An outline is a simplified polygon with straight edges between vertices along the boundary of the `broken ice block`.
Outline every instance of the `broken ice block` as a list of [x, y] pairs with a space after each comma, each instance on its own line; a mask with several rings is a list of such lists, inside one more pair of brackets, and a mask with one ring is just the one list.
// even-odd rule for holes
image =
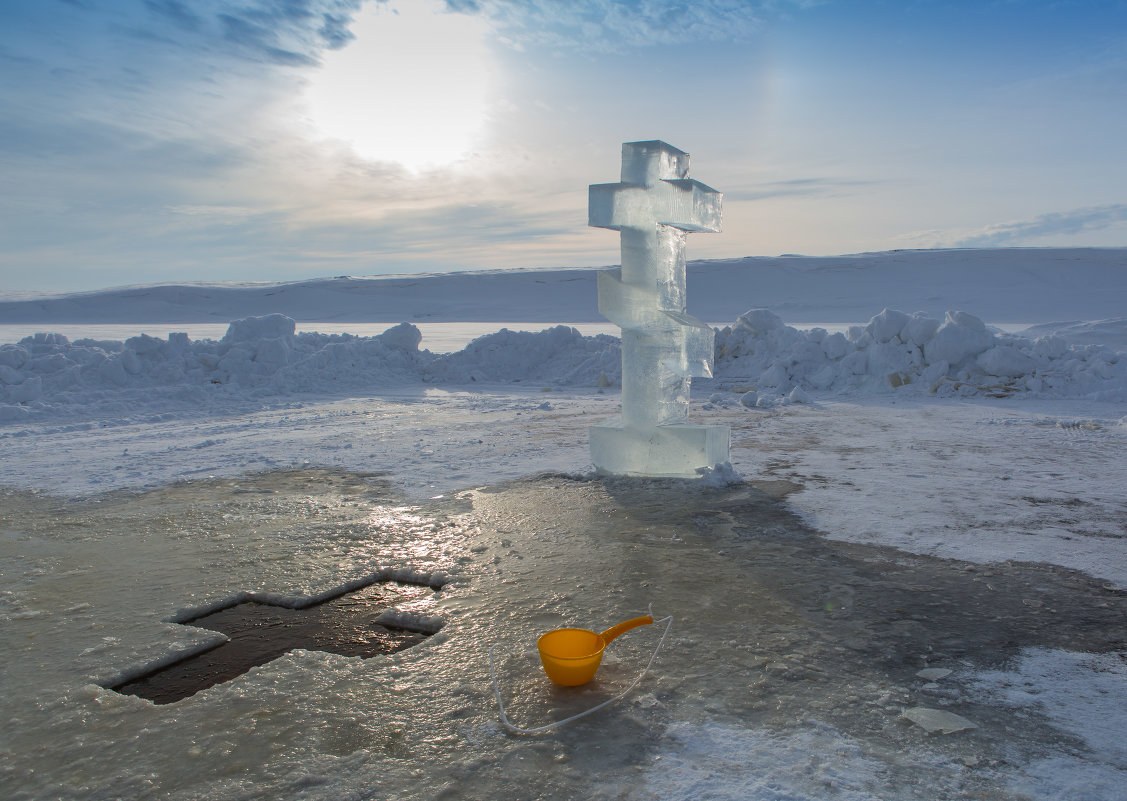
[[951, 675], [952, 670], [944, 668], [925, 668], [916, 672], [916, 677], [929, 681], [937, 681]]
[[938, 733], [947, 734], [978, 728], [976, 724], [963, 717], [951, 712], [921, 707], [914, 707], [903, 712], [902, 716], [924, 729], [930, 734]]
[[682, 478], [700, 478], [699, 469], [722, 464], [728, 460], [730, 434], [728, 426], [712, 425], [665, 424], [646, 427], [624, 425], [619, 417], [589, 428], [592, 461], [600, 472], [615, 475]]
[[623, 143], [621, 181], [615, 184], [598, 184], [589, 186], [589, 225], [620, 231], [621, 268], [598, 275], [598, 311], [622, 329], [622, 417], [590, 428], [592, 461], [600, 472], [642, 476], [698, 477], [698, 470], [729, 461], [729, 432], [727, 426], [691, 426], [687, 424], [690, 383], [692, 376], [710, 376], [715, 335], [711, 328], [686, 313], [685, 270], [685, 233], [721, 230], [721, 193], [688, 178], [689, 155], [661, 141]]

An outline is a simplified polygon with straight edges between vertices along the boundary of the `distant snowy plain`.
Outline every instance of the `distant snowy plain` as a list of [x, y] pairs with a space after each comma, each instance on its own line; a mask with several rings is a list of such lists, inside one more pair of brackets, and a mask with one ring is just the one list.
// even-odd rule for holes
[[[36, 330], [0, 346], [0, 454], [7, 488], [0, 615], [11, 637], [33, 638], [36, 621], [79, 617], [104, 604], [112, 585], [53, 595], [66, 559], [31, 558], [14, 509], [40, 495], [88, 503], [120, 489], [139, 492], [205, 479], [232, 479], [280, 470], [328, 468], [349, 473], [379, 473], [405, 505], [418, 506], [548, 471], [583, 477], [589, 473], [585, 428], [616, 413], [620, 354], [614, 336], [585, 336], [566, 324], [594, 322], [594, 271], [572, 270], [331, 281], [269, 286], [156, 287], [0, 301], [0, 326], [30, 325]], [[693, 420], [732, 426], [732, 467], [750, 486], [784, 495], [787, 508], [825, 539], [975, 565], [1038, 563], [1076, 570], [1121, 593], [1127, 584], [1127, 249], [896, 252], [830, 259], [748, 259], [690, 264], [689, 309], [702, 319], [732, 321], [718, 330], [715, 378], [694, 381]], [[1127, 727], [1127, 651], [1098, 654], [1035, 648], [1005, 668], [962, 666], [957, 697], [993, 697], [997, 706], [1034, 709], [1062, 733], [1061, 748], [980, 767], [968, 754], [928, 751], [943, 779], [931, 798], [961, 797], [972, 790], [994, 798], [1112, 798], [1127, 778], [1127, 757], [1106, 732]], [[734, 727], [730, 721], [671, 720], [637, 787], [622, 778], [609, 783], [606, 798], [915, 798], [867, 745], [813, 717], [783, 732]], [[51, 727], [120, 703], [91, 680], [155, 657], [150, 645], [120, 637], [80, 656], [12, 640], [28, 660], [7, 665], [11, 682], [55, 711], [33, 712], [6, 693], [11, 715], [28, 719], [0, 740], [7, 767], [50, 745]], [[139, 335], [120, 341], [55, 334], [50, 325], [202, 323], [230, 323], [217, 339]], [[415, 322], [489, 321], [537, 321], [536, 333], [504, 329], [451, 352], [427, 351]], [[110, 798], [111, 769], [81, 789], [81, 768], [53, 780], [4, 767], [12, 798], [53, 798], [68, 781], [75, 798]], [[295, 798], [373, 797], [347, 777], [364, 775], [362, 749], [343, 755], [333, 781], [262, 785]], [[156, 757], [151, 797], [257, 797], [242, 778], [179, 787], [162, 778]], [[296, 331], [299, 320], [388, 322], [378, 336]], [[466, 738], [500, 739], [487, 698], [460, 730]], [[149, 606], [174, 612], [178, 580], [148, 596]], [[237, 722], [207, 719], [185, 699], [184, 717], [208, 732]], [[302, 656], [266, 673], [291, 683], [310, 659]], [[45, 655], [79, 664], [36, 683]], [[327, 751], [314, 748], [296, 764], [323, 771]], [[238, 572], [254, 575], [255, 555], [237, 552]], [[200, 602], [223, 597], [222, 583], [210, 578]], [[517, 531], [510, 538], [532, 552], [534, 532]], [[469, 600], [456, 594], [447, 604], [453, 618]], [[423, 782], [402, 797], [427, 797]], [[520, 757], [493, 744], [489, 753]], [[429, 565], [457, 573], [455, 562]], [[406, 556], [395, 567], [418, 568]]]

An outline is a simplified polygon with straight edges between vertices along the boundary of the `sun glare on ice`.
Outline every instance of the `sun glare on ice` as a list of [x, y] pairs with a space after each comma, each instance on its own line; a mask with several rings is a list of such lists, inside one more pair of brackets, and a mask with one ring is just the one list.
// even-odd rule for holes
[[328, 52], [307, 89], [305, 99], [310, 120], [321, 138], [346, 142], [357, 155], [371, 161], [394, 162], [416, 171], [448, 165], [469, 154], [484, 126], [493, 67], [485, 41], [486, 25], [475, 16], [446, 12], [441, 3], [430, 0], [396, 0], [391, 3], [368, 3], [357, 15], [352, 30], [356, 38], [340, 50]]

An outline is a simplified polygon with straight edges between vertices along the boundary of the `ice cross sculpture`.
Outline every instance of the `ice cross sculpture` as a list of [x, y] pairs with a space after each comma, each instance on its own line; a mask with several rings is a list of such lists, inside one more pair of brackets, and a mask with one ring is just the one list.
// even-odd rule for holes
[[690, 155], [660, 140], [623, 143], [621, 182], [589, 186], [589, 225], [620, 231], [622, 268], [598, 274], [598, 307], [601, 314], [622, 329], [622, 416], [589, 428], [591, 456], [597, 471], [611, 474], [662, 477], [699, 477], [699, 470], [729, 461], [730, 430], [722, 425], [699, 426], [687, 424], [690, 384], [692, 376], [711, 376], [714, 330], [686, 313], [685, 235], [689, 232], [720, 232], [722, 194], [688, 177]]

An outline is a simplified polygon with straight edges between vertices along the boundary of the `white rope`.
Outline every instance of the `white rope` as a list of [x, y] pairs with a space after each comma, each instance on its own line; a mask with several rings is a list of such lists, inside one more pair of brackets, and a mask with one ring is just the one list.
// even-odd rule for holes
[[509, 730], [519, 734], [536, 734], [550, 731], [589, 715], [624, 698], [638, 685], [648, 672], [670, 632], [673, 620], [672, 615], [655, 621], [655, 623], [666, 622], [666, 628], [647, 664], [631, 685], [618, 695], [584, 711], [564, 719], [546, 725], [529, 728], [523, 728], [515, 725], [507, 717], [502, 700], [499, 685], [497, 679], [494, 658], [494, 652], [496, 645], [491, 646], [489, 653], [490, 667], [490, 672], [502, 722]]

